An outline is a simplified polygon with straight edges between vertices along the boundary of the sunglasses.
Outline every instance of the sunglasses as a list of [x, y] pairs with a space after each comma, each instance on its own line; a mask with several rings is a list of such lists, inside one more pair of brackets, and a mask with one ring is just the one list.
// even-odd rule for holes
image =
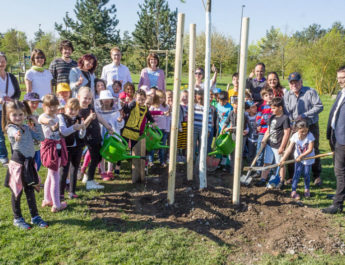
[[202, 75], [202, 73], [200, 72], [195, 72], [195, 75]]

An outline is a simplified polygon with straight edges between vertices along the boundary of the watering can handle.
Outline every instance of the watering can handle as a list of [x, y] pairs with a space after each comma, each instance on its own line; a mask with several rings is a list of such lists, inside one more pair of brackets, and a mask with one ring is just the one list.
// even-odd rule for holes
[[162, 132], [158, 127], [157, 125], [153, 125], [153, 123], [151, 122], [150, 122], [145, 125], [149, 127], [150, 126], [151, 126], [156, 129], [156, 132], [157, 130], [160, 136], [161, 139], [163, 137], [163, 133]]
[[[112, 132], [114, 133], [110, 136], [117, 136], [119, 139], [120, 137], [120, 139], [123, 143], [124, 144], [125, 144], [127, 150], [128, 146], [128, 144], [126, 140], [120, 135], [115, 132]], [[108, 133], [109, 132], [106, 132], [104, 137], [107, 138], [109, 136]]]

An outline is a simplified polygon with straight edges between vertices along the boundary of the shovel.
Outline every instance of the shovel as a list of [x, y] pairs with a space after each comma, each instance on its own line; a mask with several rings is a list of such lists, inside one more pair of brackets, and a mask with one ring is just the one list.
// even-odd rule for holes
[[[254, 170], [257, 171], [261, 171], [263, 170], [275, 168], [280, 166], [280, 164], [278, 163], [272, 165], [260, 167], [244, 167], [244, 169], [242, 170], [250, 172]], [[321, 154], [309, 157], [307, 157], [301, 160], [302, 161], [313, 159], [320, 158], [328, 156], [332, 156], [334, 153], [332, 152], [328, 152], [330, 153]], [[297, 161], [295, 160], [287, 160], [282, 163], [281, 166], [284, 165], [294, 163]]]

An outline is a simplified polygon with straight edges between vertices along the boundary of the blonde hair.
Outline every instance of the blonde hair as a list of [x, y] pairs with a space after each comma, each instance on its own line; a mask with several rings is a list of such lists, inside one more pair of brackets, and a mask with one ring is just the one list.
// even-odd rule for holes
[[89, 93], [91, 93], [91, 91], [89, 87], [85, 86], [81, 87], [78, 91], [78, 97], [82, 92], [87, 91]]
[[114, 47], [110, 50], [110, 54], [113, 54], [111, 53], [117, 51], [120, 52], [122, 55], [122, 53], [119, 47], [116, 46]]
[[[156, 96], [158, 96], [158, 100], [161, 98], [165, 98], [166, 101], [166, 94], [165, 92], [161, 90], [157, 90], [156, 93], [155, 97]], [[164, 101], [162, 105], [164, 107], [166, 107], [166, 102]], [[158, 103], [159, 104], [160, 104], [159, 100]]]
[[77, 110], [78, 109], [79, 111], [80, 107], [80, 104], [77, 98], [70, 98], [69, 100], [68, 98], [67, 104], [66, 102], [65, 108], [69, 108], [73, 110]]
[[43, 97], [43, 101], [42, 101], [44, 106], [49, 106], [47, 107], [53, 106], [57, 106], [59, 105], [59, 101], [57, 97], [55, 96], [57, 95], [52, 94], [48, 94]]

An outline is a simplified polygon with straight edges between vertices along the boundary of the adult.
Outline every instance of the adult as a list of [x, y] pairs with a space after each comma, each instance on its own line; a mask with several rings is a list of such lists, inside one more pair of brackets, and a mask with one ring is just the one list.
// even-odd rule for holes
[[[3, 114], [2, 112], [3, 106], [6, 102], [11, 101], [15, 99], [19, 99], [21, 93], [18, 81], [14, 75], [6, 72], [7, 59], [4, 53], [0, 52], [0, 118]], [[4, 135], [2, 130], [2, 126], [0, 126], [0, 163], [5, 166], [8, 162], [8, 153], [6, 148]]]
[[28, 93], [33, 92], [37, 93], [41, 99], [45, 95], [52, 93], [52, 87], [51, 82], [53, 78], [52, 73], [48, 70], [43, 68], [46, 61], [46, 57], [43, 51], [39, 49], [34, 49], [31, 54], [32, 67], [26, 72], [25, 77], [26, 92]]
[[49, 69], [53, 77], [52, 84], [55, 88], [58, 83], [69, 83], [69, 75], [70, 71], [73, 67], [77, 67], [77, 62], [71, 59], [71, 56], [74, 50], [73, 46], [71, 42], [67, 40], [62, 40], [59, 46], [59, 47], [62, 57], [56, 59], [52, 61], [49, 67]]
[[[285, 113], [289, 116], [290, 120], [290, 124], [294, 125], [296, 121], [303, 119], [307, 120], [310, 132], [312, 133], [315, 138], [314, 148], [316, 156], [319, 152], [319, 113], [323, 111], [323, 106], [319, 96], [315, 90], [309, 87], [304, 87], [301, 75], [297, 72], [292, 72], [288, 78], [290, 90], [285, 93], [284, 97]], [[321, 163], [320, 159], [315, 159], [315, 163], [313, 164], [312, 169], [314, 180], [314, 184], [320, 186], [322, 183], [321, 176]], [[294, 176], [293, 175], [293, 167], [288, 167], [290, 177]]]
[[343, 204], [345, 197], [345, 131], [345, 66], [342, 67], [337, 70], [337, 80], [341, 90], [338, 94], [336, 100], [331, 109], [328, 122], [327, 129], [327, 139], [330, 140], [330, 144], [331, 148], [334, 152], [334, 172], [337, 180], [337, 184], [336, 193], [333, 200], [333, 204], [328, 207], [323, 209], [322, 212], [330, 214], [335, 214], [343, 211]]
[[97, 60], [95, 56], [91, 54], [86, 54], [84, 55], [78, 59], [78, 66], [71, 69], [69, 75], [70, 86], [72, 94], [72, 97], [76, 97], [79, 89], [80, 87], [85, 86], [89, 87], [91, 90], [93, 97], [95, 97], [95, 76], [94, 72], [97, 66]]
[[147, 87], [146, 91], [147, 91], [152, 87], [157, 87], [157, 89], [161, 90], [166, 91], [165, 82], [165, 77], [164, 72], [163, 70], [158, 68], [159, 66], [159, 58], [157, 54], [155, 53], [150, 53], [147, 58], [147, 67], [143, 69], [142, 69], [138, 86], [139, 89], [143, 85]]
[[262, 103], [262, 99], [260, 95], [261, 90], [266, 84], [266, 78], [264, 77], [265, 73], [265, 64], [261, 62], [257, 63], [254, 69], [254, 73], [252, 73], [246, 81], [246, 89], [248, 89], [252, 95], [253, 101], [259, 105]]
[[111, 49], [110, 54], [113, 61], [113, 62], [109, 64], [104, 66], [102, 70], [101, 79], [105, 80], [107, 84], [107, 89], [111, 91], [114, 97], [114, 92], [112, 88], [113, 82], [117, 80], [121, 82], [123, 89], [124, 85], [128, 82], [131, 82], [132, 84], [132, 80], [131, 75], [129, 70], [125, 65], [121, 64], [121, 60], [122, 56], [121, 50], [117, 47], [115, 47]]
[[278, 97], [283, 98], [287, 90], [285, 88], [281, 86], [278, 74], [275, 72], [269, 72], [267, 76], [267, 81], [265, 86], [268, 87], [272, 88], [274, 96], [274, 97]]
[[[204, 69], [200, 67], [197, 67], [195, 71], [195, 89], [196, 91], [205, 89], [204, 80]], [[215, 66], [213, 65], [212, 64], [211, 70], [214, 74], [212, 79], [210, 81], [210, 91], [214, 91], [212, 90], [216, 87], [217, 75], [217, 70]]]

